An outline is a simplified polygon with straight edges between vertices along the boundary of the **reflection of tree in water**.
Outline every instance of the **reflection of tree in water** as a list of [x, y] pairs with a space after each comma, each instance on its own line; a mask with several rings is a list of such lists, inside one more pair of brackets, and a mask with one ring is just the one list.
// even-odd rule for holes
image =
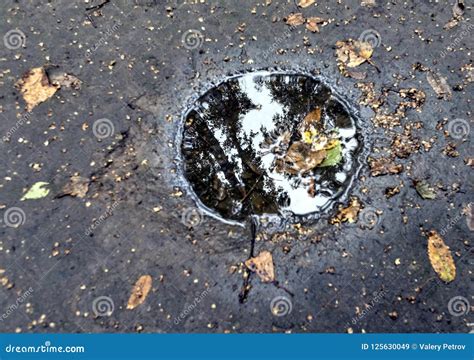
[[[274, 188], [264, 181], [266, 174], [261, 162], [261, 158], [256, 154], [252, 146], [252, 138], [243, 131], [241, 122], [242, 116], [256, 107], [240, 88], [238, 81], [233, 80], [225, 83], [205, 95], [203, 100], [208, 103], [207, 107], [201, 106], [189, 114], [188, 119], [193, 119], [194, 123], [185, 129], [185, 141], [187, 145], [183, 145], [186, 161], [186, 174], [193, 184], [195, 191], [207, 206], [217, 209], [220, 213], [227, 217], [235, 217], [230, 213], [242, 203], [242, 208], [237, 217], [241, 218], [252, 213], [274, 213], [278, 211], [275, 199], [278, 195]], [[218, 175], [222, 170], [225, 180], [220, 179]]]
[[[286, 207], [285, 198], [289, 196], [277, 181], [271, 178], [262, 162], [262, 153], [256, 153], [253, 143], [257, 134], [243, 128], [242, 120], [249, 112], [258, 108], [259, 104], [254, 104], [240, 84], [239, 79], [231, 79], [208, 92], [199, 101], [198, 105], [188, 114], [182, 147], [185, 160], [185, 172], [197, 195], [206, 206], [215, 210], [226, 218], [241, 220], [251, 214], [278, 213], [279, 209]], [[271, 101], [282, 107], [282, 112], [272, 115], [272, 128], [266, 128], [262, 125], [259, 131], [264, 139], [275, 138], [287, 131], [291, 134], [290, 142], [299, 141], [298, 126], [306, 115], [318, 107], [322, 109], [323, 114], [335, 119], [336, 124], [340, 109], [330, 101], [331, 91], [323, 84], [309, 77], [292, 75], [254, 76], [252, 84], [257, 90], [270, 93]], [[326, 183], [325, 190], [338, 191], [334, 178], [342, 165], [314, 169], [311, 175], [318, 184]], [[282, 175], [292, 188], [301, 187], [302, 178], [286, 173]]]

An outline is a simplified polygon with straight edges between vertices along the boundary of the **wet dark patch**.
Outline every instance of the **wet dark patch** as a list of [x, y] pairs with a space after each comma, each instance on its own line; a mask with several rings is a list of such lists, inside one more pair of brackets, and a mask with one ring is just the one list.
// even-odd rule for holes
[[[358, 167], [357, 157], [362, 145], [356, 119], [345, 104], [329, 87], [313, 77], [297, 74], [258, 72], [230, 78], [207, 92], [199, 98], [185, 116], [181, 148], [184, 162], [184, 174], [202, 205], [226, 219], [241, 221], [250, 215], [277, 214], [287, 217], [317, 214], [326, 210], [347, 190]], [[312, 122], [309, 132], [308, 114], [316, 112], [318, 120]], [[325, 159], [318, 149], [326, 143]], [[306, 165], [311, 161], [320, 164], [310, 168]], [[304, 140], [304, 133], [311, 138]]]

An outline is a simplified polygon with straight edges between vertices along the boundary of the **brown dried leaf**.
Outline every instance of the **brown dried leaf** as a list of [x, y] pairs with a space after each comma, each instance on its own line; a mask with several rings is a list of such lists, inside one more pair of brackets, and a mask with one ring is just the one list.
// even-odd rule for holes
[[382, 157], [377, 159], [372, 159], [368, 162], [371, 169], [371, 176], [378, 176], [390, 174], [396, 174], [400, 173], [403, 169], [403, 165], [394, 163], [391, 159]]
[[306, 126], [319, 122], [321, 118], [321, 114], [322, 112], [320, 107], [318, 107], [314, 109], [314, 110], [307, 114], [303, 120], [304, 127], [305, 126]]
[[306, 28], [310, 31], [315, 32], [319, 32], [319, 28], [318, 24], [323, 23], [327, 20], [324, 19], [319, 17], [311, 17], [306, 19]]
[[59, 196], [64, 196], [68, 195], [70, 196], [82, 198], [86, 196], [88, 190], [89, 184], [89, 179], [79, 176], [72, 176], [67, 184], [63, 187], [62, 192]]
[[297, 14], [293, 14], [289, 15], [285, 23], [291, 26], [297, 26], [302, 25], [305, 21], [304, 17], [303, 17], [302, 13], [295, 13]]
[[450, 87], [447, 82], [446, 78], [445, 78], [438, 74], [430, 71], [426, 73], [427, 79], [427, 80], [430, 85], [436, 93], [439, 99], [450, 100], [452, 97], [452, 92]]
[[138, 279], [133, 288], [129, 299], [127, 305], [127, 309], [131, 310], [142, 304], [145, 301], [148, 294], [152, 287], [152, 277], [149, 275], [143, 275]]
[[345, 207], [340, 207], [338, 212], [334, 218], [330, 220], [331, 224], [333, 224], [345, 222], [353, 223], [356, 221], [361, 208], [361, 205], [357, 197], [352, 197], [349, 206]]
[[440, 235], [434, 230], [429, 232], [428, 237], [428, 256], [431, 264], [433, 268], [440, 278], [442, 280], [448, 283], [454, 280], [456, 276], [456, 269], [454, 261], [448, 246], [444, 242]]
[[262, 282], [272, 282], [275, 280], [274, 267], [272, 255], [269, 251], [262, 251], [258, 256], [248, 259], [245, 263], [248, 269], [254, 272], [258, 275]]
[[311, 144], [307, 144], [301, 141], [299, 141], [292, 144], [283, 158], [277, 159], [276, 166], [276, 170], [279, 172], [294, 175], [299, 173], [302, 174], [311, 170], [323, 162], [327, 154], [325, 149], [313, 151], [311, 149]]
[[58, 86], [51, 85], [45, 71], [43, 67], [37, 67], [39, 68], [34, 68], [29, 71], [17, 82], [16, 86], [20, 91], [27, 105], [27, 111], [31, 111], [34, 107], [50, 98], [58, 90]]
[[310, 6], [315, 3], [315, 0], [300, 0], [298, 4], [299, 7], [305, 8]]
[[350, 67], [356, 67], [369, 60], [373, 53], [373, 48], [370, 43], [361, 41], [351, 40], [341, 41], [336, 42], [336, 55], [340, 63], [345, 66]]

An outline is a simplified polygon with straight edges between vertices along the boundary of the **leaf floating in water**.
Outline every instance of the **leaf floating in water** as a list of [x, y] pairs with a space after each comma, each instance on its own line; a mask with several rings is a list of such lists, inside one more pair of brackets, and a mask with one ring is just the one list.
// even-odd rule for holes
[[50, 191], [51, 190], [46, 187], [50, 184], [49, 183], [40, 181], [32, 185], [32, 186], [23, 196], [20, 200], [21, 201], [38, 199], [46, 197], [48, 195]]
[[341, 162], [342, 158], [342, 147], [340, 141], [338, 141], [336, 146], [328, 150], [326, 156], [324, 160], [319, 166], [320, 167], [335, 166]]
[[314, 109], [314, 110], [307, 114], [303, 120], [304, 125], [307, 126], [317, 123], [319, 123], [321, 119], [321, 114], [322, 112], [320, 107], [318, 107]]
[[293, 175], [306, 173], [322, 163], [326, 156], [326, 152], [324, 149], [315, 151], [311, 150], [311, 145], [300, 141], [292, 144], [288, 150], [287, 154], [281, 159], [277, 159], [276, 164], [276, 171]]
[[415, 186], [416, 190], [420, 196], [424, 199], [435, 199], [436, 197], [436, 192], [427, 182], [423, 181], [419, 181], [415, 183]]
[[34, 107], [52, 97], [59, 87], [51, 84], [43, 67], [39, 67], [32, 69], [28, 72], [17, 82], [16, 86], [20, 91], [27, 105], [27, 111], [31, 111]]
[[143, 275], [138, 279], [133, 288], [129, 299], [127, 305], [127, 309], [131, 310], [142, 304], [145, 301], [148, 294], [152, 287], [152, 277], [149, 275]]
[[182, 149], [185, 165], [185, 175], [204, 204], [227, 219], [242, 220], [249, 215], [271, 214], [304, 215], [315, 213], [327, 206], [342, 194], [354, 173], [358, 161], [353, 161], [360, 149], [354, 118], [328, 87], [316, 80], [304, 75], [259, 72], [227, 80], [202, 96], [188, 113], [184, 127]]
[[428, 254], [430, 262], [433, 268], [440, 278], [442, 280], [448, 283], [454, 280], [456, 276], [456, 269], [454, 261], [448, 246], [444, 242], [440, 235], [434, 230], [429, 232], [428, 237]]
[[262, 251], [258, 256], [248, 259], [245, 263], [248, 269], [254, 272], [258, 275], [262, 282], [272, 282], [275, 280], [274, 267], [272, 255], [269, 251]]

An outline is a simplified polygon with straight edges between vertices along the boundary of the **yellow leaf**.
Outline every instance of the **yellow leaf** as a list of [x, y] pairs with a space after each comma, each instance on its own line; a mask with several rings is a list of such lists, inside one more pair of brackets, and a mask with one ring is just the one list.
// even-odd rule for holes
[[356, 67], [369, 60], [373, 53], [373, 48], [370, 43], [361, 41], [348, 40], [346, 41], [340, 41], [336, 42], [336, 55], [340, 63], [345, 66], [350, 67]]
[[50, 98], [58, 90], [59, 86], [51, 85], [45, 71], [42, 67], [32, 69], [27, 73], [17, 82], [16, 86], [20, 91], [27, 105], [27, 111], [31, 111], [34, 107]]
[[448, 283], [454, 280], [456, 276], [456, 269], [454, 261], [448, 246], [444, 242], [440, 235], [434, 230], [429, 232], [428, 237], [428, 256], [431, 264], [433, 268], [440, 278], [442, 280]]
[[272, 258], [272, 254], [268, 251], [262, 251], [258, 256], [248, 259], [245, 263], [248, 269], [254, 272], [258, 275], [262, 282], [271, 282], [275, 279], [273, 259]]
[[149, 275], [143, 275], [138, 279], [133, 288], [130, 297], [128, 301], [127, 308], [131, 310], [142, 304], [145, 300], [152, 286], [152, 277]]
[[329, 221], [333, 224], [344, 222], [354, 223], [356, 221], [361, 208], [361, 205], [359, 201], [356, 197], [352, 197], [349, 206], [345, 207], [341, 207], [335, 217]]

